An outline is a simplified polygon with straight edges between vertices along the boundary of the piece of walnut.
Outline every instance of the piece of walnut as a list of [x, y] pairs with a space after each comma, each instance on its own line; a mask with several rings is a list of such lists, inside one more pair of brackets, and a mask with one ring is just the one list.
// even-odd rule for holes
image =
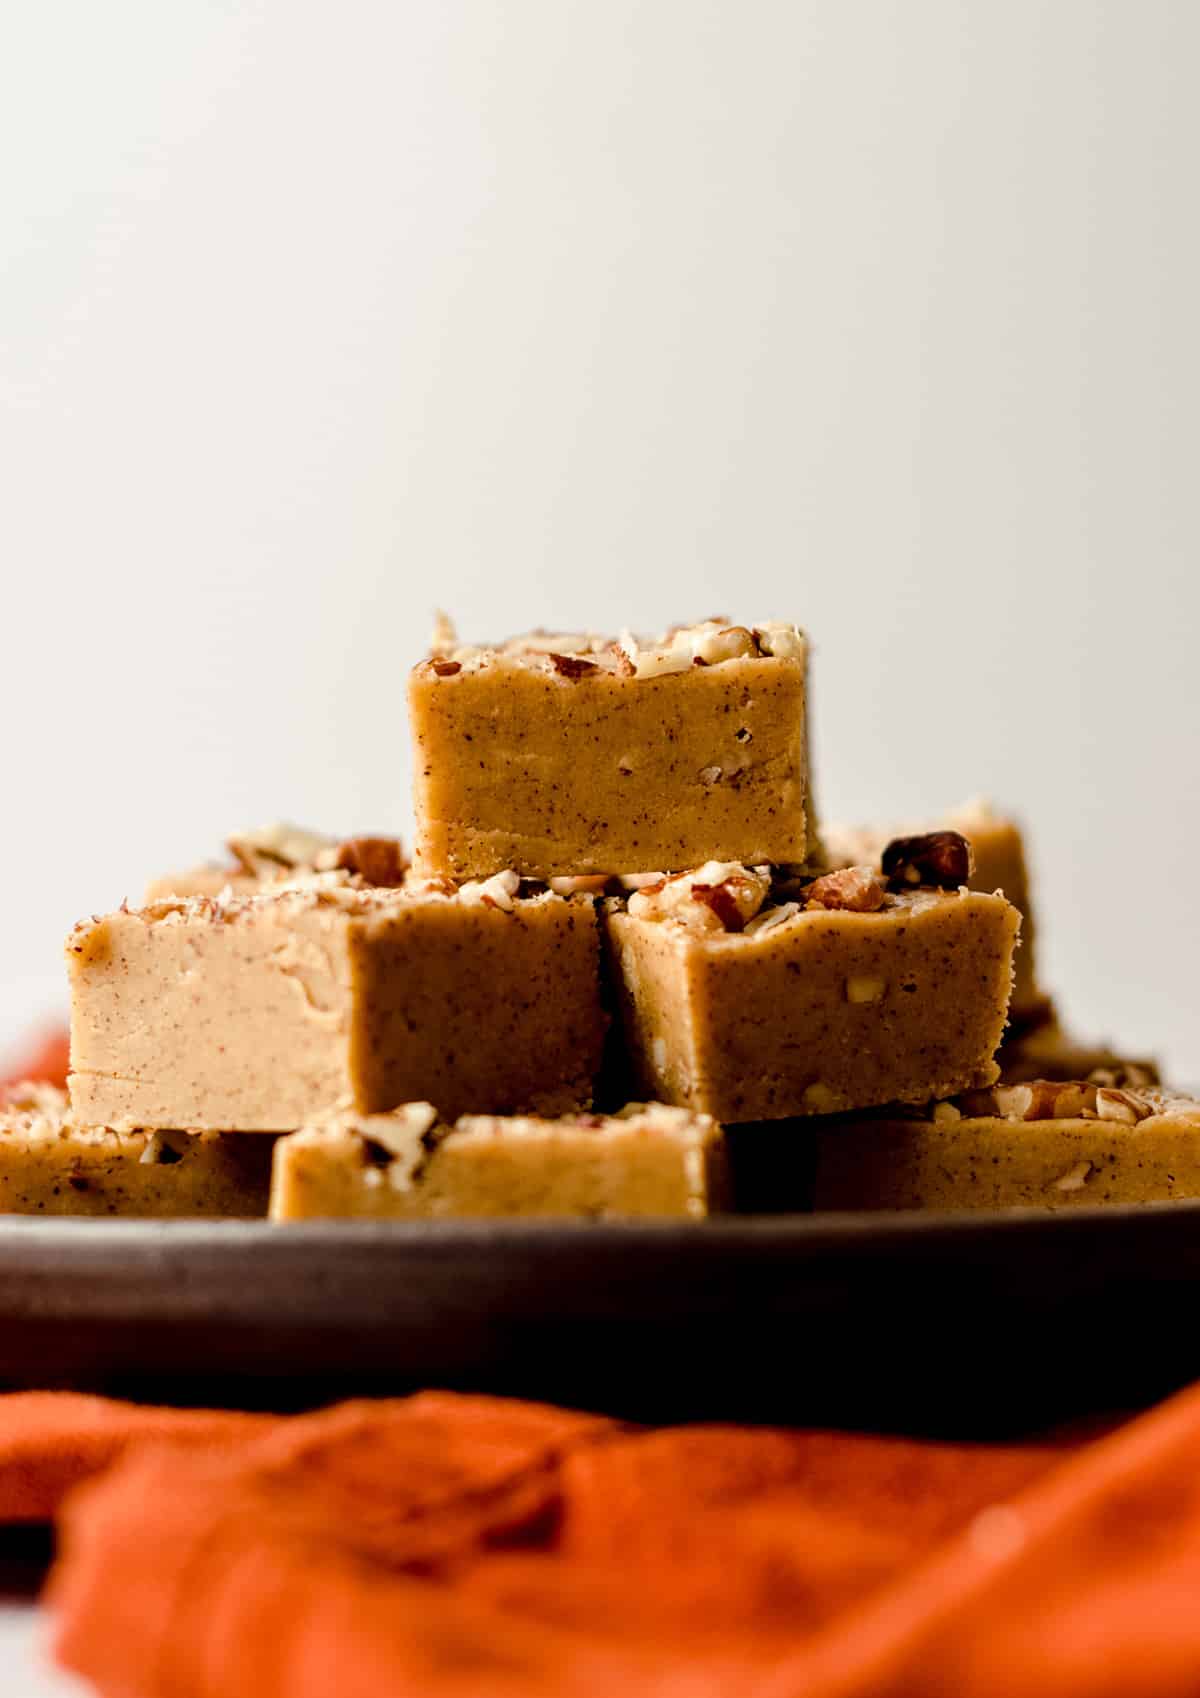
[[956, 889], [968, 882], [973, 870], [973, 855], [968, 840], [956, 831], [945, 830], [894, 839], [883, 849], [880, 868], [893, 887], [900, 890], [922, 885], [931, 885], [946, 889]]
[[403, 881], [405, 864], [401, 842], [397, 837], [363, 836], [344, 840], [338, 847], [336, 867], [361, 876], [368, 884], [385, 887], [399, 886]]
[[843, 869], [823, 875], [808, 885], [802, 893], [808, 907], [859, 912], [874, 912], [882, 906], [886, 895], [885, 885], [872, 868], [860, 866]]

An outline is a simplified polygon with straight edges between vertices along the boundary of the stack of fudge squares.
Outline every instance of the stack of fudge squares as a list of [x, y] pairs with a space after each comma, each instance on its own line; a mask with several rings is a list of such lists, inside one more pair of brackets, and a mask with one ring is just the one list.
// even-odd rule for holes
[[783, 1208], [802, 1152], [811, 1205], [839, 1209], [1068, 1205], [1200, 1195], [1200, 1103], [1160, 1088], [1154, 1068], [1072, 1040], [1036, 981], [1028, 884], [1020, 830], [982, 804], [896, 830], [818, 828], [808, 757], [807, 642], [796, 626], [709, 621], [652, 639], [533, 634], [493, 646], [464, 646], [443, 618], [409, 681], [417, 830], [411, 862], [395, 837], [332, 838], [280, 825], [230, 839], [231, 862], [156, 879], [142, 903], [79, 922], [66, 943], [71, 997], [70, 1093], [18, 1086], [0, 1120], [0, 1211], [107, 1215], [410, 1219], [452, 1216], [700, 1217], [739, 1206], [739, 1161], [749, 1160], [757, 1207]]

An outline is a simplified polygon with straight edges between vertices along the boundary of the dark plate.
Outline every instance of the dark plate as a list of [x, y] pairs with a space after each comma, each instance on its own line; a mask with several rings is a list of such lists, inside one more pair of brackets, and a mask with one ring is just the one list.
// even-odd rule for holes
[[70, 1385], [141, 1397], [281, 1408], [434, 1385], [539, 1397], [643, 1419], [737, 1418], [981, 1435], [1027, 1430], [1079, 1414], [1136, 1406], [1200, 1373], [1200, 1201], [1133, 1208], [970, 1215], [736, 1217], [697, 1223], [589, 1224], [509, 1221], [382, 1225], [53, 1221], [9, 1218], [0, 1225], [0, 1377], [11, 1386]]

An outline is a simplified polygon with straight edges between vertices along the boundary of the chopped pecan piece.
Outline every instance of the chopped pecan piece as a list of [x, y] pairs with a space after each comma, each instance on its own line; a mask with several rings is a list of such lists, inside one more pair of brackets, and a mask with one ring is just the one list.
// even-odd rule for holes
[[576, 679], [599, 670], [597, 663], [579, 656], [550, 652], [548, 658], [557, 673], [567, 678]]
[[360, 875], [367, 883], [377, 886], [399, 886], [403, 881], [404, 861], [400, 840], [393, 837], [362, 836], [345, 840], [339, 845], [336, 868]]
[[894, 839], [882, 850], [881, 867], [884, 875], [897, 890], [922, 885], [932, 885], [945, 889], [955, 889], [967, 883], [973, 869], [973, 857], [968, 840], [957, 831], [945, 830], [919, 835]]
[[846, 910], [857, 912], [874, 912], [882, 906], [886, 893], [884, 885], [873, 869], [866, 867], [852, 867], [823, 875], [808, 885], [802, 893], [809, 907]]
[[441, 677], [453, 676], [462, 670], [461, 662], [453, 660], [435, 659], [430, 662], [432, 669], [436, 676]]
[[717, 917], [726, 931], [737, 933], [744, 929], [745, 923], [740, 906], [726, 883], [714, 885], [694, 882], [690, 891], [691, 899], [707, 906]]

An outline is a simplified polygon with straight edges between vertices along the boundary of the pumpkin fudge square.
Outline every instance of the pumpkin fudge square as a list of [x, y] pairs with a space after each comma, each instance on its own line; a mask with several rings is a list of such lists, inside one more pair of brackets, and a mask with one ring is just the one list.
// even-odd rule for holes
[[263, 1217], [267, 1211], [273, 1139], [246, 1135], [177, 1131], [122, 1131], [78, 1124], [69, 1109], [65, 1093], [48, 1085], [24, 1084], [11, 1088], [0, 1111], [0, 1213], [29, 1215], [173, 1218], [196, 1217]]
[[339, 1217], [410, 1219], [439, 1217], [558, 1216], [613, 1218], [655, 1216], [697, 1218], [724, 1207], [728, 1199], [728, 1180], [722, 1131], [709, 1117], [658, 1104], [630, 1105], [613, 1116], [584, 1115], [551, 1120], [470, 1115], [446, 1124], [430, 1104], [415, 1103], [388, 1115], [342, 1119], [294, 1133], [276, 1144], [270, 1213], [275, 1220]]
[[889, 1113], [821, 1125], [817, 1138], [814, 1208], [829, 1210], [966, 1210], [1020, 1206], [1055, 1209], [1095, 1204], [1143, 1203], [1200, 1196], [1200, 1101], [1153, 1087], [1106, 1086], [1093, 1080], [1074, 1082], [1041, 1080], [972, 1093], [907, 1116]]
[[433, 1100], [446, 1115], [467, 1111], [556, 1113], [589, 1105], [607, 1024], [600, 1002], [598, 925], [592, 902], [546, 892], [525, 896], [514, 873], [456, 890], [416, 880], [397, 888], [371, 886], [361, 876], [342, 871], [306, 876], [250, 895], [163, 901], [79, 923], [68, 940], [66, 955], [71, 986], [71, 1103], [79, 1121], [125, 1129], [151, 1125], [234, 1131], [290, 1131], [338, 1108], [373, 1114], [415, 1099]]
[[950, 829], [968, 839], [973, 856], [969, 888], [986, 893], [999, 891], [1022, 913], [1021, 940], [1014, 966], [1014, 985], [1010, 1011], [1013, 1018], [1024, 1021], [1043, 1016], [1050, 1002], [1036, 980], [1033, 909], [1023, 833], [1018, 822], [983, 799], [973, 799], [951, 810], [935, 822], [902, 828], [822, 826], [827, 865], [834, 868], [866, 863], [877, 863], [888, 842], [904, 835], [921, 835]]
[[881, 874], [868, 866], [845, 869], [790, 887], [767, 869], [718, 862], [608, 902], [604, 915], [626, 1040], [639, 1090], [732, 1123], [831, 1113], [890, 1102], [918, 1103], [996, 1081], [995, 1052], [1005, 1024], [1020, 915], [1004, 898], [967, 890], [968, 845], [951, 832], [889, 845]]
[[435, 633], [433, 652], [411, 675], [408, 694], [414, 744], [416, 833], [413, 863], [420, 872], [468, 879], [510, 868], [535, 878], [693, 867], [716, 855], [728, 860], [802, 862], [806, 853], [806, 641], [795, 625], [769, 624], [752, 629], [711, 621], [652, 639], [533, 633], [496, 646], [461, 646], [448, 624]]

